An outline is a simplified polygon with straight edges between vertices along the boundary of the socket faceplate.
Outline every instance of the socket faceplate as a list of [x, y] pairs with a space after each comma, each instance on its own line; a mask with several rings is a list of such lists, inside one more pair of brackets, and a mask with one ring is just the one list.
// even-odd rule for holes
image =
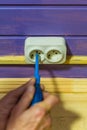
[[62, 37], [30, 37], [25, 40], [25, 45], [24, 50], [26, 63], [31, 64], [33, 64], [35, 61], [35, 55], [37, 51], [40, 56], [40, 63], [45, 64], [61, 64], [65, 62], [66, 60], [66, 49], [67, 51], [66, 46], [65, 39]]

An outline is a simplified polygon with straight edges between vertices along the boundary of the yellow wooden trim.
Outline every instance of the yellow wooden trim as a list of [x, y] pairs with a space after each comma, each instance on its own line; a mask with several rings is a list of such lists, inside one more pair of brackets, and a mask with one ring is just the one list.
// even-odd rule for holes
[[[58, 94], [59, 101], [60, 101], [58, 105], [52, 110], [51, 114], [53, 121], [53, 129], [51, 130], [65, 130], [65, 127], [68, 130], [87, 130], [87, 78], [42, 78], [41, 81], [41, 83], [45, 85], [45, 90], [54, 93], [55, 91], [57, 96]], [[27, 82], [30, 78], [0, 78], [0, 98], [2, 98], [7, 92], [20, 86]]]
[[[0, 64], [26, 64], [25, 59], [25, 57], [23, 56], [12, 56], [8, 55], [10, 56], [0, 56]], [[87, 56], [67, 56], [67, 59], [65, 63], [63, 64], [87, 64]]]
[[[53, 93], [63, 92], [64, 93], [87, 93], [87, 78], [42, 78], [41, 81], [41, 83], [45, 85], [45, 90]], [[1, 94], [3, 92], [7, 92], [20, 86], [27, 82], [29, 79], [30, 78], [0, 78], [0, 90]]]

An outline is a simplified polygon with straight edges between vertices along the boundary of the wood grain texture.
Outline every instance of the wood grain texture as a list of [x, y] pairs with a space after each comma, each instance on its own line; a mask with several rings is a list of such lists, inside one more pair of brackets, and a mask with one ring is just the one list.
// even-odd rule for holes
[[[45, 90], [50, 91], [48, 92], [54, 93], [58, 96], [59, 100], [59, 104], [51, 111], [51, 115], [53, 119], [53, 123], [52, 130], [82, 130], [82, 129], [86, 130], [87, 126], [87, 122], [86, 124], [87, 118], [87, 84], [87, 78], [83, 79], [75, 78], [42, 78], [41, 81], [41, 83], [45, 84]], [[30, 79], [28, 78], [1, 78], [0, 81], [0, 98], [2, 98], [7, 92], [16, 88], [19, 87], [25, 83]], [[68, 86], [69, 84], [69, 88]]]
[[[24, 41], [27, 36], [64, 36], [66, 40], [67, 44], [68, 52], [67, 51], [68, 56], [67, 59], [66, 64], [62, 65], [40, 65], [40, 73], [42, 78], [41, 81], [42, 84], [45, 84], [45, 90], [46, 90], [57, 95], [60, 101], [58, 105], [52, 110], [51, 115], [53, 118], [53, 126], [52, 130], [87, 130], [87, 36], [87, 0], [14, 0], [16, 1], [8, 0], [0, 0], [0, 57], [0, 98], [6, 95], [9, 91], [17, 88], [22, 85], [26, 82], [33, 76], [34, 70], [34, 65], [21, 65], [25, 63], [23, 54], [24, 46]], [[80, 64], [78, 65], [68, 65], [70, 64]], [[84, 64], [86, 65], [79, 65]], [[45, 78], [50, 77], [52, 78]]]
[[[23, 64], [21, 65], [26, 64], [25, 57], [26, 56], [17, 56], [11, 55], [13, 56], [0, 56], [0, 64], [6, 64], [4, 65], [9, 64], [17, 64], [15, 65], [19, 64]], [[64, 64], [87, 64], [87, 56], [67, 56], [66, 61]]]
[[[40, 73], [41, 77], [52, 77], [50, 78], [58, 77], [73, 78], [87, 78], [87, 65], [49, 65], [51, 66], [45, 65], [41, 65], [40, 68]], [[29, 78], [33, 77], [34, 73], [34, 65], [19, 66], [15, 65], [15, 66], [10, 65], [12, 66], [8, 65], [10, 66], [2, 66], [4, 65], [0, 66], [0, 78], [26, 78], [31, 77]]]
[[[41, 80], [41, 84], [45, 84], [45, 90], [50, 92], [53, 93], [63, 92], [66, 93], [87, 93], [87, 78], [82, 79], [76, 78], [69, 78], [71, 79], [67, 78], [42, 78]], [[20, 86], [26, 83], [27, 81], [28, 83], [29, 78], [22, 78], [24, 79], [20, 78], [22, 79], [18, 78], [12, 79], [13, 78], [8, 79], [10, 78], [7, 79], [3, 78], [1, 79], [0, 80], [0, 91], [1, 93], [6, 92], [7, 92]]]
[[87, 6], [24, 6], [1, 6], [0, 9], [0, 35], [67, 35], [87, 35]]
[[[0, 37], [0, 56], [3, 55], [3, 56], [6, 55], [23, 55], [24, 53], [24, 45], [26, 37], [27, 36], [2, 36], [4, 37]], [[87, 37], [78, 37], [74, 36], [70, 37], [68, 36], [64, 36], [65, 40], [66, 40], [67, 50], [67, 55], [87, 55]]]
[[57, 5], [55, 4], [67, 5], [71, 5], [69, 4], [74, 5], [87, 5], [87, 1], [85, 0], [14, 0], [16, 1], [8, 0], [0, 0], [0, 4], [11, 5], [9, 4], [14, 5], [15, 4], [19, 5], [23, 5], [27, 4], [31, 5], [35, 4], [33, 5], [39, 5], [37, 4], [44, 5], [42, 4], [47, 5], [55, 5], [53, 4]]

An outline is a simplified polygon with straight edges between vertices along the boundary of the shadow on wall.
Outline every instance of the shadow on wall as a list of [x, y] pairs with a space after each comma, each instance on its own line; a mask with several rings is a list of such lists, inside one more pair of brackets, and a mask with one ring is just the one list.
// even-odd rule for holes
[[[61, 99], [61, 94], [59, 93], [61, 92], [57, 93], [57, 95], [59, 99], [59, 104], [54, 108], [53, 109], [51, 113], [51, 114], [53, 121], [52, 130], [71, 130], [71, 126], [75, 123], [75, 121], [79, 120], [81, 117], [76, 113], [70, 110], [65, 109], [64, 107], [64, 103]], [[54, 78], [52, 79], [54, 80], [52, 80], [54, 85], [54, 90], [56, 94], [56, 86], [59, 84], [55, 82]], [[51, 77], [53, 77], [55, 77], [52, 71], [52, 69], [48, 69], [47, 71], [49, 71]], [[41, 67], [41, 69], [44, 69], [44, 67]], [[58, 88], [57, 89], [58, 91]]]

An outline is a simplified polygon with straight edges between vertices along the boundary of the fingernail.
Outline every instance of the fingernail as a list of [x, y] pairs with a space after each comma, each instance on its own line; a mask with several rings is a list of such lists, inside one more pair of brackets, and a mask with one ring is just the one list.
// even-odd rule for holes
[[31, 82], [35, 82], [35, 78], [33, 78], [29, 81]]
[[28, 89], [29, 92], [33, 92], [34, 90], [34, 86], [29, 86]]

